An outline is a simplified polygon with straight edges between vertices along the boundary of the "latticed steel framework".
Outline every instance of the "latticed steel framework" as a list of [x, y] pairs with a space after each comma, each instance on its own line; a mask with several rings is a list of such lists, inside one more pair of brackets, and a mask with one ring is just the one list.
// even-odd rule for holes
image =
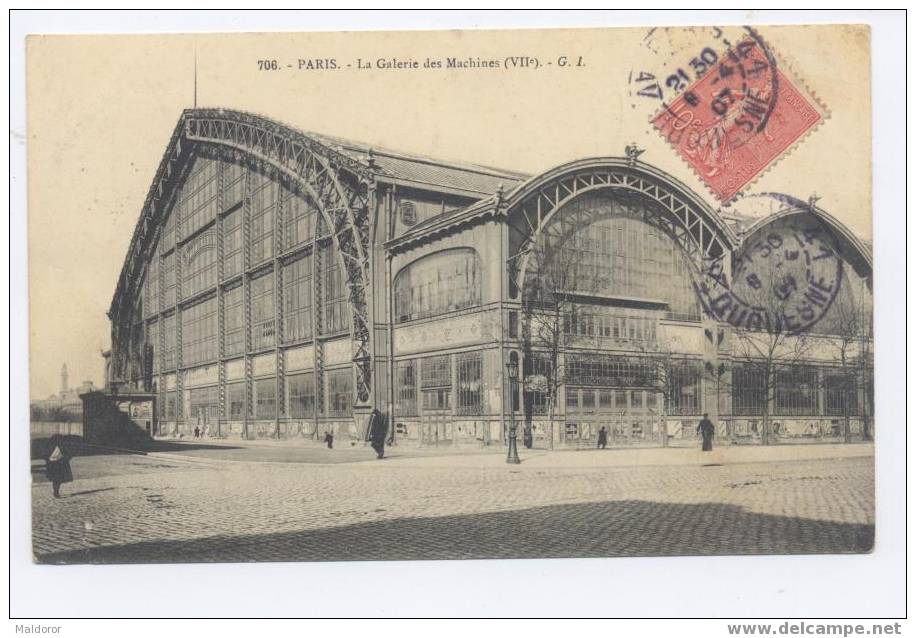
[[554, 218], [568, 203], [589, 193], [601, 192], [610, 193], [622, 203], [640, 204], [642, 220], [660, 228], [675, 240], [699, 271], [705, 261], [719, 259], [728, 254], [738, 242], [735, 235], [704, 202], [689, 195], [690, 190], [670, 176], [646, 165], [619, 158], [600, 158], [564, 165], [523, 185], [505, 202], [511, 230], [510, 243], [511, 256], [508, 262], [510, 282], [519, 289], [524, 282], [531, 252], [544, 233], [555, 233], [560, 243], [589, 220], [578, 217], [575, 224], [565, 224], [562, 216], [553, 224]]
[[[343, 262], [346, 275], [356, 376], [355, 397], [357, 405], [370, 402], [371, 384], [369, 294], [369, 212], [375, 188], [372, 174], [358, 162], [290, 128], [252, 114], [217, 109], [185, 110], [176, 128], [145, 202], [110, 311], [113, 322], [113, 343], [135, 343], [128, 332], [138, 319], [125, 309], [124, 300], [138, 297], [144, 265], [150, 260], [164, 219], [171, 209], [177, 192], [193, 156], [202, 156], [246, 164], [273, 179], [282, 178], [309, 197], [330, 229], [334, 245]], [[116, 357], [114, 376], [124, 379], [134, 376], [128, 368], [133, 359], [126, 350]], [[180, 283], [183, 277], [179, 271], [175, 276]], [[244, 250], [250, 250], [247, 236]], [[277, 303], [282, 293], [278, 286]]]

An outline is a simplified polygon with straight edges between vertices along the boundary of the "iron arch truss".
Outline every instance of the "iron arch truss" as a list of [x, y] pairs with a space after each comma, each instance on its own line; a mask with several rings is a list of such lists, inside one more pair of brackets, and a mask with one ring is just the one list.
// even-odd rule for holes
[[509, 277], [515, 291], [521, 290], [531, 251], [565, 205], [585, 196], [602, 192], [611, 193], [622, 201], [649, 204], [644, 210], [645, 220], [662, 229], [675, 240], [698, 269], [708, 260], [718, 259], [729, 253], [738, 243], [737, 238], [715, 211], [675, 178], [645, 164], [628, 159], [611, 157], [590, 159], [567, 164], [526, 182], [510, 195], [505, 203], [510, 231], [510, 257], [508, 261]]
[[353, 159], [289, 127], [250, 113], [220, 109], [184, 110], [162, 160], [142, 210], [141, 219], [133, 238], [109, 314], [118, 313], [121, 298], [135, 290], [142, 276], [143, 258], [153, 248], [158, 231], [185, 166], [193, 155], [198, 154], [245, 162], [272, 176], [280, 176], [311, 197], [332, 233], [333, 241], [345, 267], [352, 318], [353, 359], [356, 370], [356, 399], [364, 405], [371, 396], [371, 362], [369, 302], [370, 205], [375, 182], [369, 169]]

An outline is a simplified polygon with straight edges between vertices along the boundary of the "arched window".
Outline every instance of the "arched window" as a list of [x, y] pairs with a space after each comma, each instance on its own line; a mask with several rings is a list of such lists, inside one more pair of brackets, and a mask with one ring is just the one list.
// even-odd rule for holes
[[480, 304], [481, 296], [480, 258], [473, 248], [458, 248], [447, 250], [424, 257], [403, 268], [398, 274], [394, 284], [396, 322], [402, 322], [429, 317], [474, 306]]
[[[700, 319], [700, 310], [689, 273], [691, 266], [678, 243], [657, 227], [636, 218], [610, 215], [590, 217], [595, 220], [581, 226], [569, 224], [569, 220], [557, 219], [540, 240], [537, 248], [530, 260], [526, 280], [526, 295], [549, 297], [558, 293], [574, 293], [589, 297], [621, 301], [656, 305], [663, 308], [668, 318], [696, 321]], [[636, 332], [642, 332], [637, 316], [632, 319]], [[608, 326], [606, 337], [614, 331]], [[620, 324], [619, 329], [633, 331]], [[582, 334], [581, 328], [571, 332]], [[571, 234], [566, 231], [570, 227], [574, 228]]]

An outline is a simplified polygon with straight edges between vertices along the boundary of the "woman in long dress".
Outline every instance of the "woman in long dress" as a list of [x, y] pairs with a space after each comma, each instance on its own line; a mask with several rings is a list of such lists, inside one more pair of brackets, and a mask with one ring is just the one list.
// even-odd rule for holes
[[46, 462], [46, 472], [49, 480], [52, 484], [53, 491], [53, 495], [56, 499], [60, 497], [60, 488], [61, 484], [71, 482], [73, 478], [70, 462], [70, 455], [64, 446], [63, 439], [59, 434], [55, 434], [49, 441], [49, 452]]
[[702, 437], [702, 451], [712, 451], [712, 441], [715, 430], [713, 423], [709, 419], [707, 413], [704, 413], [702, 418], [697, 427], [697, 431]]

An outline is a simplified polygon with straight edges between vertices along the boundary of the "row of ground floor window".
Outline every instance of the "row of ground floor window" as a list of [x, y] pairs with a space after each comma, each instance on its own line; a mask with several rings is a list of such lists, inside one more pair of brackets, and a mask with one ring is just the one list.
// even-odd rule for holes
[[[574, 418], [596, 412], [626, 419], [635, 414], [698, 415], [705, 411], [749, 417], [766, 413], [776, 416], [839, 416], [869, 413], [871, 390], [861, 374], [827, 366], [793, 365], [776, 371], [773, 391], [767, 391], [761, 370], [737, 364], [725, 376], [714, 380], [703, 374], [701, 361], [687, 360], [667, 367], [665, 387], [660, 390], [652, 364], [631, 357], [604, 355], [577, 355], [568, 359], [566, 370], [567, 383], [562, 386], [553, 412]], [[188, 370], [156, 377], [154, 382], [159, 399], [158, 420], [209, 423], [219, 420], [230, 422], [345, 418], [351, 417], [354, 379], [351, 365], [326, 370], [318, 379], [313, 370], [294, 370], [278, 375], [275, 356], [271, 355], [246, 376], [241, 359], [225, 363], [226, 369], [237, 370], [220, 383], [216, 365]], [[394, 421], [436, 416], [470, 417], [509, 413], [508, 405], [503, 409], [505, 381], [500, 375], [501, 369], [486, 371], [485, 364], [499, 365], [498, 350], [432, 356], [396, 361], [393, 416]], [[528, 366], [512, 400], [512, 410], [528, 420], [548, 414], [548, 395], [543, 376]], [[706, 404], [720, 396], [717, 411]], [[387, 400], [382, 399], [377, 406], [384, 411]]]

